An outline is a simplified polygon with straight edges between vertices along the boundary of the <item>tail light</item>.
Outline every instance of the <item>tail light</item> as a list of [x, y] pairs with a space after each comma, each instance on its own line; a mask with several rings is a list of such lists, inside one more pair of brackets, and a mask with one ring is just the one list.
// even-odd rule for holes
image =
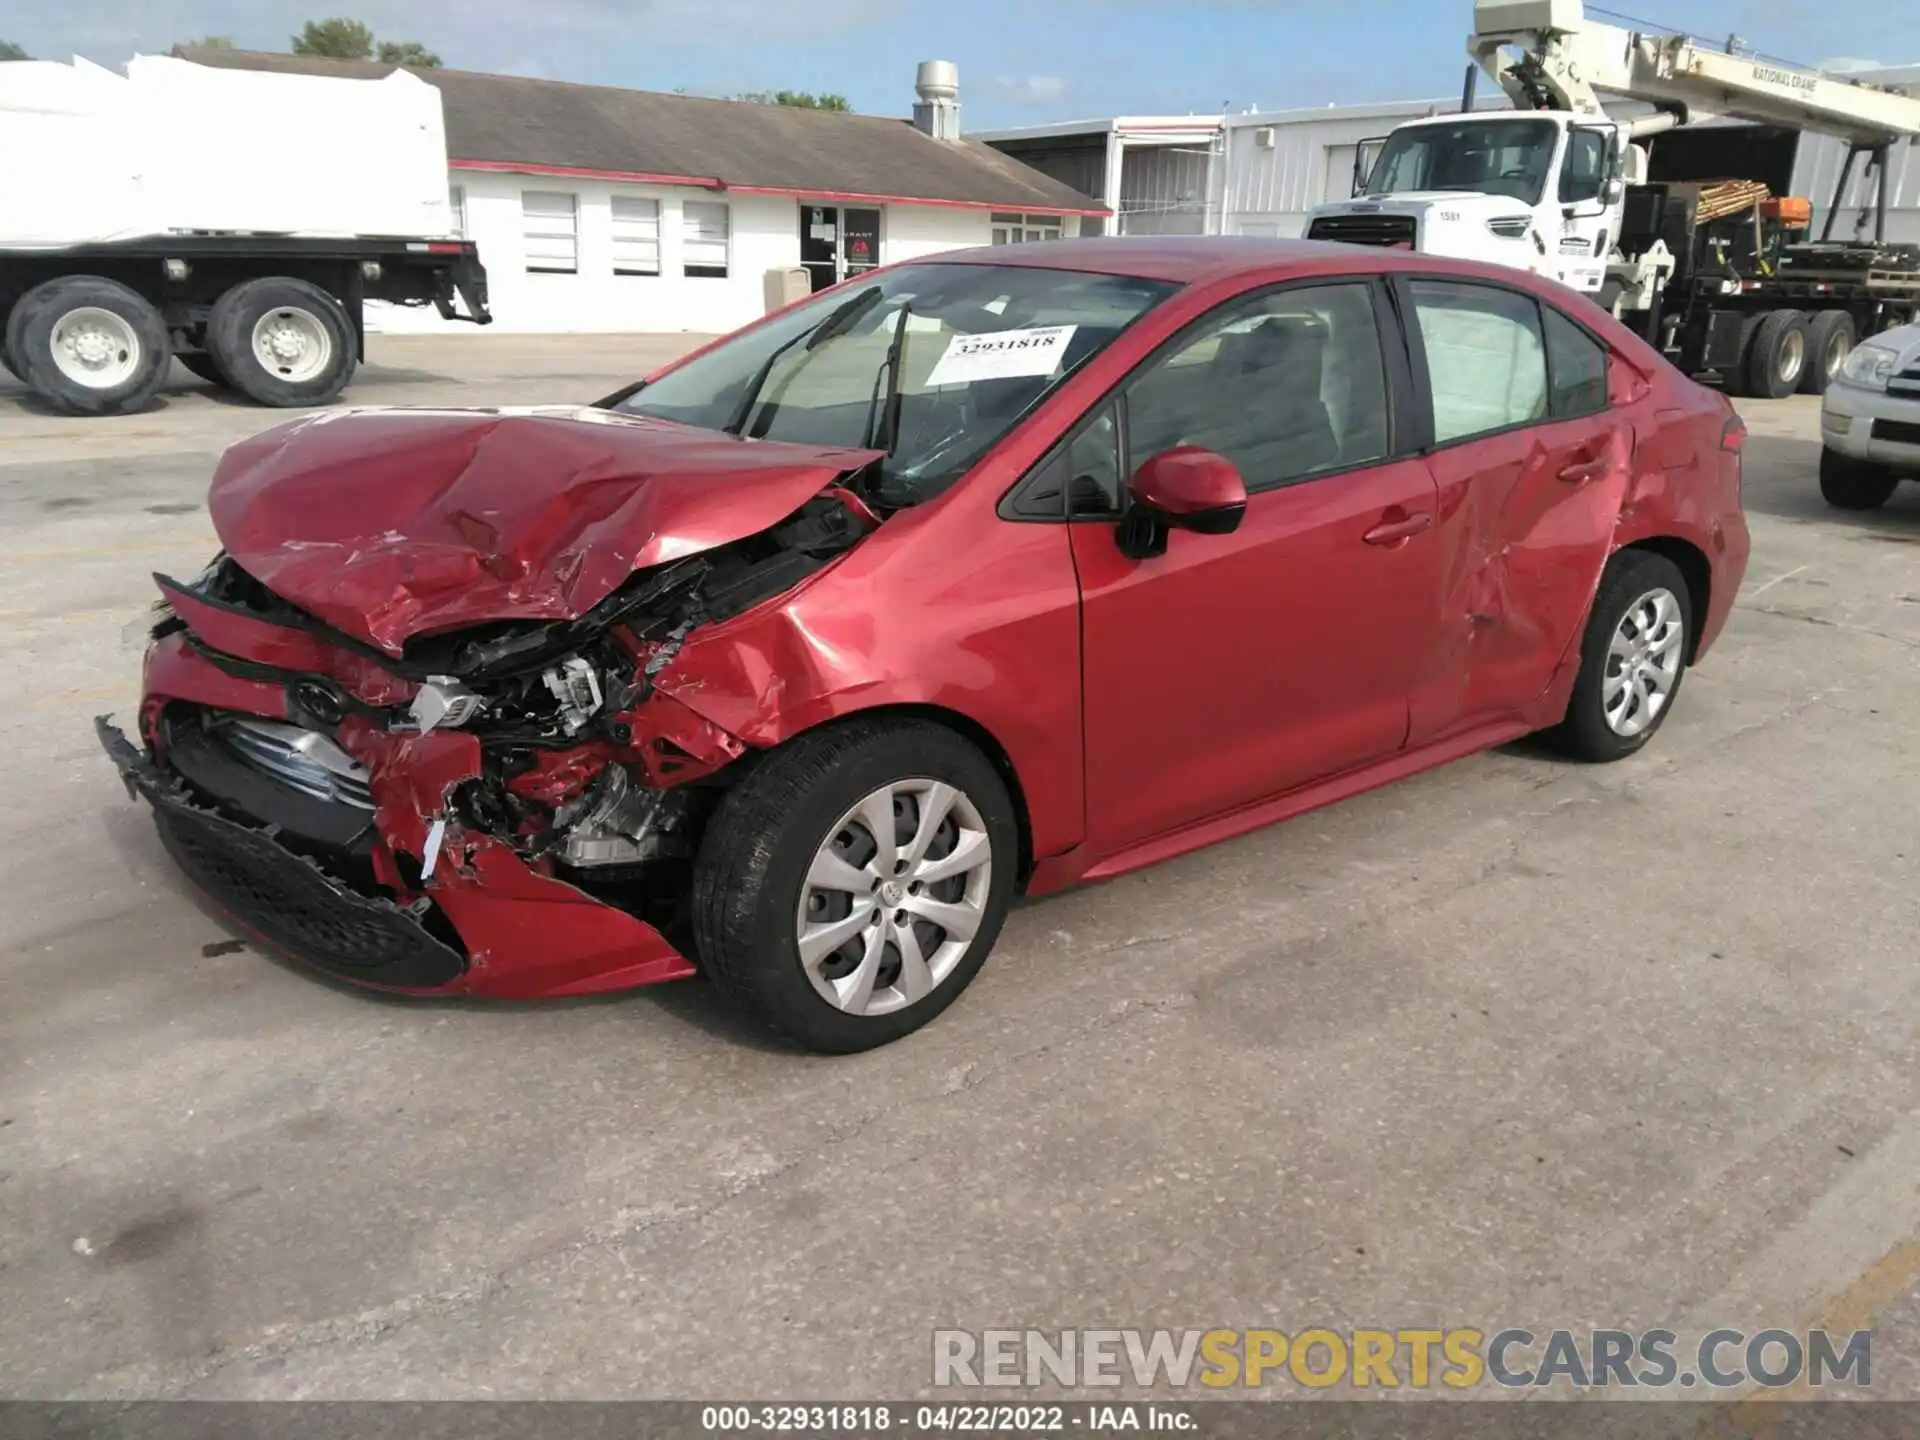
[[1737, 413], [1730, 415], [1723, 428], [1719, 446], [1721, 451], [1732, 456], [1736, 489], [1737, 503], [1744, 505], [1744, 473], [1743, 452], [1749, 431]]

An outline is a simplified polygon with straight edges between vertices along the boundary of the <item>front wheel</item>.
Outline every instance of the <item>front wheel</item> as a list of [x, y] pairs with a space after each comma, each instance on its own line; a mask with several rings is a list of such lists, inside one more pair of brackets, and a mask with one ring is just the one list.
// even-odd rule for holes
[[728, 1000], [806, 1048], [829, 1053], [864, 1051], [907, 1035], [936, 1017], [972, 980], [995, 943], [1013, 892], [1018, 854], [1017, 824], [1004, 780], [977, 748], [941, 725], [918, 720], [852, 722], [800, 737], [762, 760], [725, 798], [707, 828], [694, 874], [693, 919], [698, 960]]
[[1603, 572], [1582, 643], [1581, 664], [1565, 719], [1552, 736], [1573, 757], [1598, 763], [1621, 759], [1641, 749], [1666, 720], [1680, 689], [1692, 643], [1691, 598], [1687, 583], [1674, 562], [1652, 552], [1628, 549], [1615, 554]]
[[1839, 509], [1858, 511], [1877, 509], [1890, 499], [1898, 484], [1898, 478], [1891, 472], [1873, 464], [1844, 455], [1830, 449], [1822, 449], [1819, 477], [1821, 494], [1828, 504]]

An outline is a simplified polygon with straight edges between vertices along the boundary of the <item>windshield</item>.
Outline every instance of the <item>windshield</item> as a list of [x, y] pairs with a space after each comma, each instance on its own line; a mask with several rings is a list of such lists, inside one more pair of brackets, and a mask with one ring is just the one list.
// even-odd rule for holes
[[1467, 191], [1506, 196], [1531, 206], [1539, 203], [1552, 165], [1560, 126], [1549, 120], [1508, 119], [1411, 126], [1389, 136], [1369, 174], [1365, 192], [1370, 195], [1446, 190]]
[[871, 284], [842, 286], [669, 372], [616, 404], [616, 410], [768, 439], [887, 450], [871, 493], [889, 506], [915, 504], [945, 489], [1069, 375], [1112, 342], [1124, 328], [1177, 287], [1152, 280], [1006, 265], [940, 264], [909, 266], [877, 273]]

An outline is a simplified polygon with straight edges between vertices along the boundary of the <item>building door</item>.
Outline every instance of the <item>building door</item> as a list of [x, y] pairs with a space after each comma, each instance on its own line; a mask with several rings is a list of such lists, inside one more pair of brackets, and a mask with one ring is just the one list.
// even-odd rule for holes
[[800, 261], [809, 273], [812, 291], [816, 293], [835, 284], [839, 278], [840, 213], [837, 207], [807, 204], [799, 206], [800, 234]]
[[842, 213], [842, 274], [851, 277], [875, 268], [879, 264], [880, 241], [880, 213], [878, 209], [847, 208]]

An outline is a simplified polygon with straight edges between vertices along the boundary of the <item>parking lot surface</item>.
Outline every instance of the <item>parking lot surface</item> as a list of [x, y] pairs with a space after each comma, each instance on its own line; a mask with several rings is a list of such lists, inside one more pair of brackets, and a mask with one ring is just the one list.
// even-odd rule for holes
[[[934, 1327], [1783, 1327], [1875, 1325], [1876, 1393], [1920, 1396], [1920, 963], [1920, 484], [1869, 516], [1828, 511], [1816, 493], [1817, 401], [1751, 402], [1746, 492], [1755, 557], [1730, 627], [1648, 752], [1616, 767], [1580, 768], [1516, 745], [1124, 879], [1019, 907], [982, 977], [934, 1026], [898, 1045], [849, 1060], [797, 1056], [738, 1024], [700, 981], [593, 1002], [524, 1006], [390, 1001], [326, 984], [242, 946], [186, 890], [93, 740], [92, 716], [133, 705], [153, 569], [192, 574], [215, 548], [202, 500], [220, 447], [281, 419], [181, 378], [149, 414], [91, 422], [54, 417], [0, 384], [0, 652], [9, 680], [0, 763], [8, 831], [0, 863], [0, 1393], [18, 1396], [319, 1397], [899, 1396], [928, 1390]], [[466, 405], [595, 399], [689, 343], [672, 337], [378, 337], [351, 402]]]

